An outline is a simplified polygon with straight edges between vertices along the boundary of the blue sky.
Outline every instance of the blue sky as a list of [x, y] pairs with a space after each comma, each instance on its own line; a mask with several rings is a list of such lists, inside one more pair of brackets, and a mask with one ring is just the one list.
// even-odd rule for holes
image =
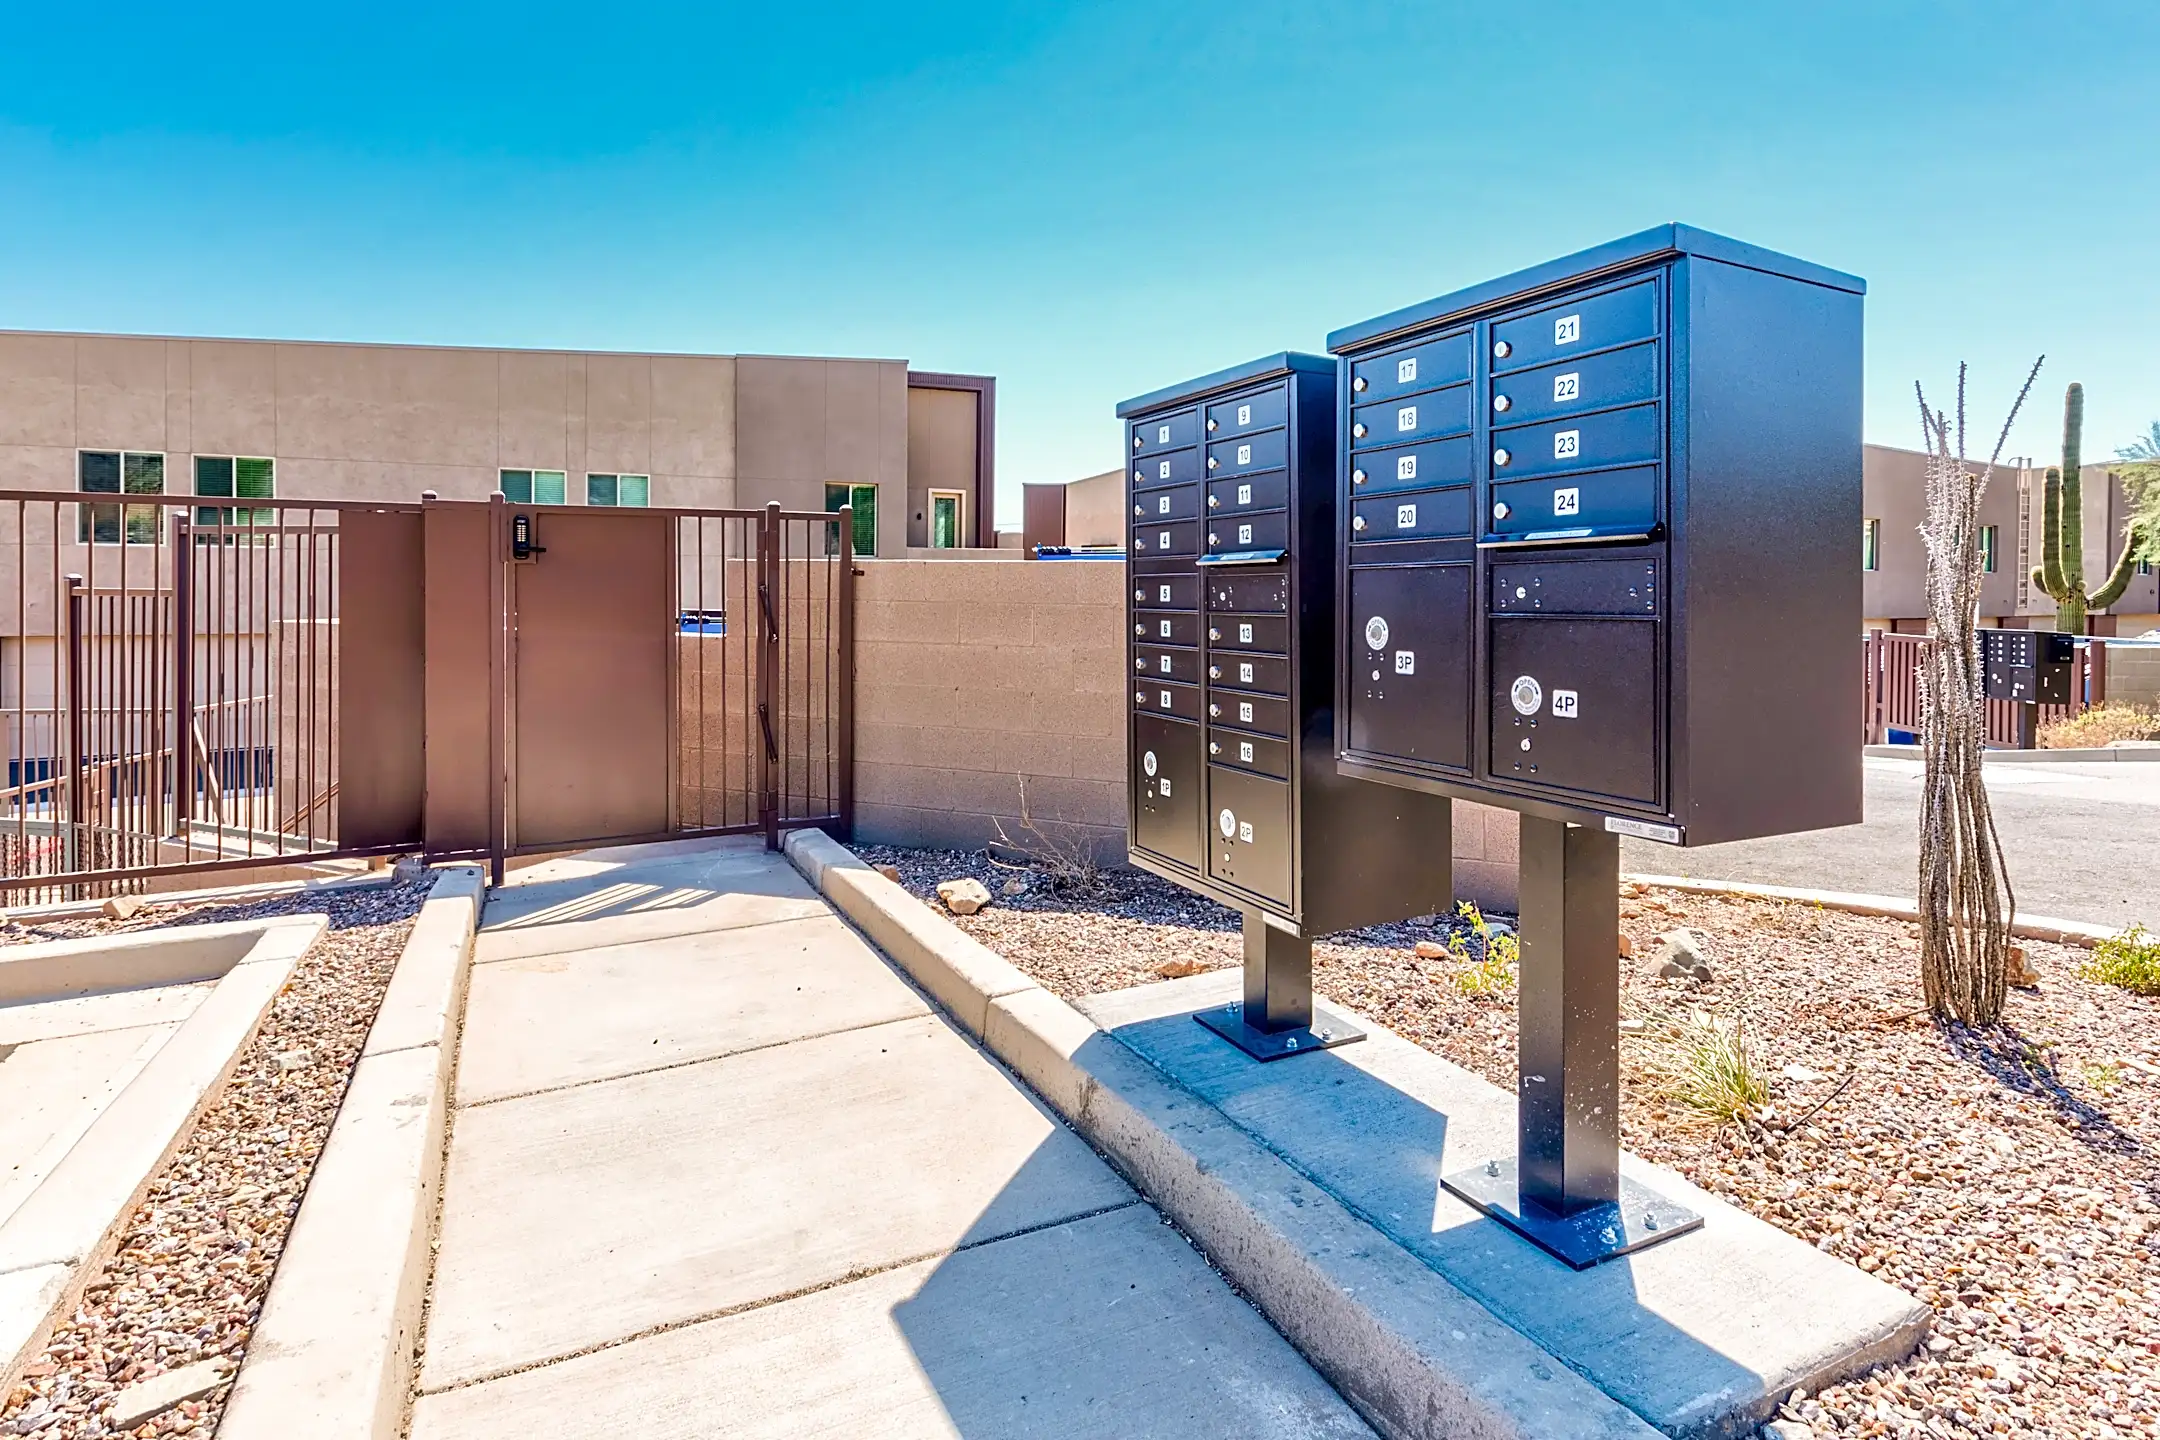
[[393, 0], [365, 7], [222, 4], [11, 7], [0, 52], [0, 326], [444, 343], [903, 356], [919, 367], [999, 376], [1001, 511], [1016, 524], [1020, 481], [1067, 479], [1118, 464], [1117, 399], [1277, 349], [1319, 349], [1328, 329], [1663, 221], [1682, 219], [1868, 278], [1868, 438], [1916, 444], [1913, 378], [1947, 392], [1961, 357], [1975, 365], [1975, 415], [1992, 427], [2034, 353], [2050, 356], [2013, 451], [2054, 452], [2064, 383], [2087, 385], [2087, 455], [2105, 455], [2160, 414], [2160, 7], [2149, 0], [1939, 4], [1216, 4], [765, 6], [424, 6]]

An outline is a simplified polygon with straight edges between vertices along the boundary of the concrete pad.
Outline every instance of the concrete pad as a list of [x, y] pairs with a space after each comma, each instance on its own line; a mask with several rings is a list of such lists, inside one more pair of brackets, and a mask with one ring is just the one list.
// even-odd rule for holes
[[475, 957], [480, 962], [708, 932], [828, 913], [824, 904], [783, 857], [762, 850], [734, 846], [603, 865], [557, 861], [517, 875], [514, 882], [489, 893]]
[[485, 894], [485, 872], [475, 865], [438, 870], [427, 900], [422, 905], [361, 1052], [367, 1057], [411, 1047], [438, 1044], [451, 1029], [451, 1017], [462, 1008], [478, 913]]
[[106, 1031], [22, 1044], [9, 1050], [0, 1066], [0, 1226], [8, 1220], [180, 1026], [174, 1024]]
[[149, 1026], [176, 1024], [186, 1019], [209, 992], [211, 986], [207, 982], [127, 991], [117, 991], [57, 1000], [0, 1005], [0, 1047]]
[[604, 948], [503, 960], [475, 969], [457, 1081], [460, 1106], [671, 1065], [928, 1013], [928, 1005], [830, 912], [815, 917]]
[[694, 1318], [1127, 1202], [1133, 1195], [1091, 1152], [938, 1018], [916, 1018], [668, 1070], [460, 1110], [445, 1193], [422, 1387], [435, 1389]]
[[632, 1434], [769, 1440], [821, 1435], [919, 1440], [1016, 1436], [1246, 1440], [1369, 1437], [1372, 1431], [1150, 1208], [1137, 1204], [483, 1384], [422, 1398], [415, 1409], [413, 1440], [522, 1440]]
[[1192, 1012], [1236, 998], [1238, 976], [1223, 972], [1091, 997], [1078, 1007], [1122, 1044], [1212, 1106], [1432, 1269], [1651, 1424], [1671, 1435], [1736, 1435], [1751, 1429], [1794, 1386], [1810, 1388], [1909, 1352], [1925, 1332], [1927, 1308], [1911, 1297], [1747, 1215], [1669, 1172], [1623, 1155], [1624, 1172], [1706, 1217], [1701, 1231], [1580, 1273], [1571, 1270], [1440, 1189], [1439, 1175], [1514, 1151], [1514, 1097], [1367, 1020], [1368, 1041], [1274, 1065], [1257, 1065], [1191, 1020]]
[[65, 1264], [53, 1264], [0, 1273], [0, 1397], [4, 1395], [18, 1368], [33, 1358], [31, 1353], [47, 1339], [48, 1326], [69, 1287], [73, 1270]]

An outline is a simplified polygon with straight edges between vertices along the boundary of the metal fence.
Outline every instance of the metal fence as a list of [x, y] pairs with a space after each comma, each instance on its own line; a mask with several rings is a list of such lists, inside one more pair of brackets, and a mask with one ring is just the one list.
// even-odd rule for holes
[[[1863, 637], [1863, 743], [1884, 744], [1893, 728], [1918, 734], [1922, 720], [1919, 673], [1927, 647], [1934, 643], [1931, 636], [1885, 632], [1876, 628]], [[2080, 639], [2072, 683], [2073, 701], [2067, 705], [2035, 705], [2033, 730], [2074, 717], [2106, 701], [2107, 641], [2101, 637]], [[2025, 707], [2014, 701], [1987, 701], [1986, 743], [2003, 748], [2017, 748], [2031, 739], [2023, 727]]]
[[[399, 729], [411, 733], [415, 820], [386, 837], [377, 805], [361, 844], [341, 811], [340, 780], [353, 710], [344, 679], [348, 541], [383, 533], [382, 517], [398, 517], [410, 554], [353, 593], [381, 598], [384, 574], [409, 591], [439, 573], [421, 557], [429, 513], [461, 511], [477, 565], [508, 568], [512, 508], [499, 501], [399, 504], [272, 500], [239, 507], [146, 493], [106, 502], [46, 492], [0, 491], [0, 720], [8, 760], [0, 814], [0, 894], [21, 903], [157, 887], [168, 876], [420, 851], [475, 853], [473, 844], [436, 845], [420, 820], [420, 746], [505, 792], [515, 772], [500, 743], [516, 703], [490, 669], [484, 727], [435, 726], [416, 682]], [[775, 506], [759, 511], [654, 511], [653, 524], [672, 526], [664, 742], [667, 789], [663, 835], [761, 832], [775, 845], [783, 828], [812, 823], [844, 833], [852, 818], [852, 561], [836, 543], [849, 515], [784, 513]], [[510, 587], [490, 580], [461, 622], [495, 636], [473, 652], [508, 654]], [[479, 851], [500, 859], [519, 848], [495, 800]], [[399, 658], [418, 677], [428, 658], [417, 620]], [[655, 757], [601, 752], [595, 764], [647, 764]], [[379, 642], [358, 688], [381, 672]], [[417, 617], [433, 597], [399, 595]]]

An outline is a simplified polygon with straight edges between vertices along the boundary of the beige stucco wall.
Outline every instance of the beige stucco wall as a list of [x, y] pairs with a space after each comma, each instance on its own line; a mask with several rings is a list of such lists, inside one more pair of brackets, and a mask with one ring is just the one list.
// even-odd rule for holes
[[[867, 842], [973, 849], [993, 839], [997, 819], [1017, 838], [1020, 785], [1024, 777], [1032, 815], [1058, 835], [1090, 839], [1102, 860], [1122, 860], [1126, 818], [1125, 567], [1112, 562], [1008, 562], [945, 560], [863, 562], [857, 586], [857, 691], [856, 837]], [[1458, 802], [1454, 822], [1457, 894], [1497, 909], [1514, 909], [1517, 819], [1512, 813]]]
[[902, 361], [855, 360], [743, 356], [735, 359], [737, 440], [736, 467], [738, 503], [749, 505], [775, 500], [790, 510], [822, 511], [826, 482], [871, 483], [879, 486], [878, 547], [880, 554], [896, 554], [906, 545], [908, 425], [907, 364]]
[[1071, 546], [1102, 545], [1123, 545], [1127, 533], [1125, 473], [1120, 469], [1070, 482], [1066, 488], [1066, 543]]
[[930, 547], [929, 496], [932, 490], [958, 491], [962, 497], [960, 548], [972, 548], [977, 517], [974, 512], [981, 397], [977, 392], [920, 386], [907, 390], [907, 544], [911, 547]]

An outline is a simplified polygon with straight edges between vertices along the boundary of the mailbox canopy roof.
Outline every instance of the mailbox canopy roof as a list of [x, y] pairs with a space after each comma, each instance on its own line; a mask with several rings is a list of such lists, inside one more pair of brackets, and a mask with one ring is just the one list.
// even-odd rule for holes
[[1196, 399], [1211, 393], [1297, 371], [1333, 375], [1337, 365], [1333, 357], [1283, 351], [1123, 401], [1116, 406], [1116, 415], [1121, 419]]
[[1417, 330], [1505, 302], [1527, 300], [1544, 291], [1571, 286], [1648, 261], [1695, 255], [1856, 294], [1865, 294], [1865, 282], [1858, 277], [1686, 225], [1672, 222], [1370, 319], [1330, 333], [1325, 343], [1335, 355], [1404, 332]]

